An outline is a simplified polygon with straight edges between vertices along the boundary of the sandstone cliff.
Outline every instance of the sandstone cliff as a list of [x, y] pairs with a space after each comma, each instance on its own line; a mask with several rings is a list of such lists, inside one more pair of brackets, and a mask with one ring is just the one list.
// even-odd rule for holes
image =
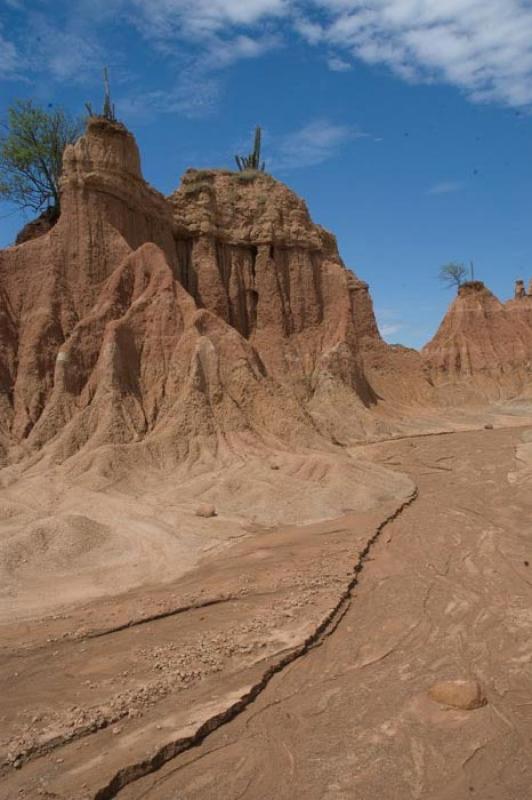
[[348, 442], [386, 425], [372, 410], [393, 390], [396, 400], [430, 392], [418, 354], [388, 347], [379, 336], [367, 286], [342, 264], [334, 237], [312, 221], [304, 202], [284, 185], [265, 174], [189, 170], [175, 193], [166, 199], [143, 181], [136, 141], [122, 125], [91, 119], [85, 135], [65, 151], [61, 218], [48, 232], [0, 252], [0, 459], [19, 458], [43, 449], [59, 462], [83, 449], [115, 445], [114, 458], [125, 458], [123, 447], [142, 443], [154, 460], [180, 460], [202, 441], [215, 449], [235, 436], [284, 443]]

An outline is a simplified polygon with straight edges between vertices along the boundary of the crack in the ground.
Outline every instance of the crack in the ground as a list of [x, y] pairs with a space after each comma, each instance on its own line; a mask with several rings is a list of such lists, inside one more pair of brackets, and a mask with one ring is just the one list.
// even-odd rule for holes
[[28, 651], [35, 652], [49, 648], [51, 644], [55, 645], [76, 643], [111, 635], [122, 632], [131, 628], [158, 621], [172, 616], [176, 616], [190, 611], [199, 610], [207, 607], [242, 599], [239, 595], [229, 594], [180, 606], [151, 614], [143, 617], [132, 618], [123, 623], [112, 627], [79, 631], [72, 634], [51, 638], [39, 645], [30, 645], [15, 653], [16, 657], [25, 657]]
[[99, 638], [142, 625], [194, 610], [200, 610], [207, 607], [229, 602], [238, 598], [234, 595], [222, 596], [224, 597], [213, 598], [205, 601], [182, 606], [172, 609], [168, 609], [148, 616], [130, 620], [120, 625], [110, 628], [92, 631], [78, 638], [83, 639], [90, 639]]
[[321, 645], [336, 628], [350, 605], [353, 590], [357, 586], [360, 572], [362, 571], [372, 549], [386, 527], [398, 518], [418, 497], [417, 487], [408, 499], [401, 504], [396, 510], [380, 523], [375, 532], [359, 555], [358, 561], [353, 570], [353, 576], [333, 608], [302, 644], [292, 650], [277, 662], [269, 667], [258, 682], [251, 687], [244, 695], [221, 712], [206, 720], [193, 735], [172, 741], [159, 748], [156, 753], [140, 762], [125, 767], [118, 771], [109, 782], [92, 796], [92, 800], [114, 800], [119, 792], [128, 785], [158, 770], [169, 761], [186, 751], [201, 744], [210, 734], [234, 719], [253, 703], [266, 688], [274, 677], [295, 661], [301, 658], [314, 648]]
[[[45, 756], [62, 747], [84, 738], [121, 721], [128, 715], [128, 711], [122, 711], [115, 714], [105, 716], [100, 713], [96, 719], [40, 742], [16, 754], [15, 758], [8, 758], [0, 762], [0, 777], [12, 768], [15, 762], [18, 768], [37, 758]], [[69, 640], [70, 642], [98, 638], [122, 632], [140, 625], [154, 622], [190, 611], [201, 610], [205, 608], [233, 601], [237, 602], [243, 599], [254, 599], [274, 595], [276, 591], [271, 591], [247, 593], [245, 595], [231, 594], [185, 605], [140, 618], [132, 619], [127, 622], [115, 627], [88, 632]], [[289, 649], [285, 648], [277, 652], [277, 657]], [[330, 629], [326, 635], [330, 635], [334, 629]]]

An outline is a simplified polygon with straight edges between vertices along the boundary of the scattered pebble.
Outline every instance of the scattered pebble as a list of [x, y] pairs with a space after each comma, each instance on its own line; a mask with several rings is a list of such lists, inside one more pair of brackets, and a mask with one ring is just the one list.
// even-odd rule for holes
[[215, 508], [212, 504], [206, 504], [206, 503], [198, 506], [194, 514], [199, 517], [209, 518], [217, 516]]

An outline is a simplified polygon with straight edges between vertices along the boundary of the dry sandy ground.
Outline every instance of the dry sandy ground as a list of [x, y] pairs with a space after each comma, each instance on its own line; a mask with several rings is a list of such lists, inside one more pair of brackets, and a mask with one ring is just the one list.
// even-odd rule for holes
[[[168, 474], [144, 468], [121, 482], [87, 476], [82, 480], [69, 481], [68, 465], [44, 471], [39, 463], [19, 476], [14, 468], [2, 471], [0, 479], [0, 547], [0, 620], [30, 619], [43, 614], [58, 613], [92, 599], [115, 595], [142, 586], [148, 591], [164, 583], [170, 583], [196, 566], [203, 556], [214, 556], [227, 546], [260, 530], [272, 530], [281, 523], [302, 525], [322, 519], [334, 519], [354, 509], [364, 511], [378, 507], [408, 490], [409, 482], [368, 461], [331, 447], [331, 452], [262, 452], [241, 457], [238, 451], [229, 452], [214, 469], [208, 459], [196, 461]], [[202, 506], [214, 508], [217, 517], [208, 519], [195, 515]]]
[[[355, 455], [373, 464], [371, 476], [394, 470], [394, 493], [365, 509], [311, 525], [256, 530], [179, 578], [155, 587], [138, 587], [116, 599], [108, 593], [45, 618], [3, 623], [0, 665], [2, 765], [1, 800], [20, 798], [159, 800], [270, 800], [274, 798], [434, 800], [525, 800], [532, 796], [532, 675], [532, 498], [532, 435], [528, 429], [513, 428], [420, 437], [359, 447]], [[427, 690], [441, 680], [477, 680], [487, 702], [474, 710], [452, 709], [431, 699]]]
[[[85, 471], [80, 475], [70, 461], [55, 467], [41, 456], [33, 456], [35, 463], [29, 467], [11, 466], [0, 471], [0, 623], [63, 613], [82, 603], [144, 587], [146, 595], [188, 573], [206, 557], [217, 558], [219, 553], [237, 540], [284, 525], [304, 525], [325, 519], [336, 519], [353, 511], [370, 511], [402, 497], [409, 486], [408, 480], [364, 457], [363, 450], [331, 446], [328, 451], [273, 450], [251, 441], [225, 441], [214, 456], [208, 447], [199, 447], [195, 456], [167, 474], [143, 463], [120, 479], [97, 453], [83, 460]], [[470, 408], [441, 410], [420, 409], [418, 413], [395, 414], [396, 436], [478, 428], [487, 422], [497, 427], [520, 425], [530, 420], [530, 402], [526, 400], [491, 406], [491, 410]], [[196, 513], [201, 506], [215, 508], [215, 519], [199, 518]]]

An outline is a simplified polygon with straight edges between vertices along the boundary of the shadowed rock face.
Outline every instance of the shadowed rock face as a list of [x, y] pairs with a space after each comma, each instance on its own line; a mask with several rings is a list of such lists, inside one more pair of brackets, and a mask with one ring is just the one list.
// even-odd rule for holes
[[62, 184], [62, 215], [50, 232], [0, 253], [0, 458], [20, 456], [19, 442], [26, 452], [48, 446], [53, 458], [62, 461], [86, 447], [145, 443], [158, 459], [182, 459], [198, 437], [218, 445], [221, 438], [241, 435], [310, 444], [324, 439], [357, 437], [372, 426], [370, 410], [379, 399], [372, 383], [395, 370], [378, 332], [367, 286], [342, 265], [333, 236], [312, 222], [304, 202], [270, 175], [188, 170], [179, 189], [168, 200], [143, 181], [138, 150], [133, 136], [121, 125], [92, 118], [83, 137], [65, 151]]
[[345, 268], [339, 256], [334, 237], [311, 220], [305, 203], [285, 186], [264, 173], [237, 174], [224, 171], [188, 170], [181, 186], [171, 197], [175, 221], [191, 235], [190, 259], [186, 275], [180, 275], [180, 280], [200, 305], [209, 308], [251, 342], [259, 354], [269, 374], [282, 383], [288, 382], [300, 401], [308, 401], [314, 396], [319, 385], [332, 377], [351, 387], [359, 404], [369, 408], [376, 399], [362, 363], [362, 342], [369, 337], [379, 347], [382, 343], [376, 324], [367, 285]]

